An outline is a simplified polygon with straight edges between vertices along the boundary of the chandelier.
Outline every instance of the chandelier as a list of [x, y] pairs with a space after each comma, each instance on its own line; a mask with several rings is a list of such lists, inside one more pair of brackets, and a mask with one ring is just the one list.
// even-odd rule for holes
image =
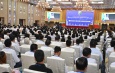
[[77, 0], [75, 7], [78, 9], [81, 9], [83, 11], [93, 11], [93, 9], [89, 4], [87, 0]]
[[60, 6], [53, 6], [52, 10], [51, 11], [61, 12], [62, 11]]

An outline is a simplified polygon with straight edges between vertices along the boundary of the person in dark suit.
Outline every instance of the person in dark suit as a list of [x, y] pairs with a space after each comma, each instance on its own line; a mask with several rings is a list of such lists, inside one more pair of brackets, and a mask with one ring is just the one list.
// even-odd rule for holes
[[51, 69], [47, 68], [44, 64], [44, 52], [41, 50], [37, 50], [34, 54], [35, 59], [37, 63], [33, 65], [32, 65], [28, 68], [32, 70], [39, 71], [49, 73], [53, 73]]

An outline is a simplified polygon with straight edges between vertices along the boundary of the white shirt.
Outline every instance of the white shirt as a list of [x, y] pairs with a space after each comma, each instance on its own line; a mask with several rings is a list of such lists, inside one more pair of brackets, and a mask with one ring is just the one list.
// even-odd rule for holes
[[[92, 58], [87, 58], [88, 62], [88, 64], [91, 63], [95, 63], [96, 65], [96, 60]], [[76, 58], [75, 61], [76, 63], [76, 60], [79, 58]]]
[[25, 52], [26, 55], [30, 55], [34, 56], [34, 52], [30, 51]]
[[19, 45], [17, 43], [13, 42], [12, 43], [13, 49], [15, 50], [17, 55], [19, 55], [20, 49]]
[[18, 62], [20, 62], [20, 60], [17, 56], [15, 50], [12, 49], [8, 47], [5, 48], [1, 51], [3, 51], [7, 53], [8, 52], [12, 54], [13, 58], [13, 65], [16, 66], [14, 65]]
[[8, 35], [4, 35], [4, 39], [8, 39], [10, 37]]
[[91, 48], [91, 54], [98, 54], [100, 57], [100, 61], [101, 63], [103, 59], [101, 51], [99, 51], [99, 50], [95, 48]]
[[48, 46], [43, 46], [39, 49], [44, 50], [50, 50], [51, 51], [51, 55], [54, 55], [54, 49]]

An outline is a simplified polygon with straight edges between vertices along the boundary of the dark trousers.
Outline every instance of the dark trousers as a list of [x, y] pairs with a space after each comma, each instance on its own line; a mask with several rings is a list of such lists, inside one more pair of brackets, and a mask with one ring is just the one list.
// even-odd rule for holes
[[19, 63], [18, 61], [14, 67], [15, 68], [23, 67], [22, 66], [22, 62], [20, 61]]

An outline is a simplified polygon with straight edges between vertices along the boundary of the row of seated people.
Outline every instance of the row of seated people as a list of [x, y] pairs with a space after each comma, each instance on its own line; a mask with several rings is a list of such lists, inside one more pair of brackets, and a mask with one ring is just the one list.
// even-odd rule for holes
[[[33, 47], [35, 50], [33, 51], [35, 59], [37, 63], [35, 65], [31, 65], [29, 68], [29, 69], [39, 71], [50, 73], [52, 73], [52, 70], [48, 68], [44, 65], [44, 52], [41, 50], [37, 50], [37, 45], [33, 44], [31, 46], [31, 51]], [[83, 52], [83, 56], [85, 56], [81, 58], [77, 58], [75, 62], [76, 64], [77, 72], [79, 73], [79, 71], [84, 72], [86, 71], [86, 68], [88, 64], [89, 62], [96, 63], [96, 61], [94, 59], [90, 58], [91, 54], [91, 49], [89, 48], [84, 48]], [[53, 54], [52, 58], [62, 59], [60, 56], [61, 52], [61, 48], [57, 46], [54, 48], [54, 56]], [[1, 58], [0, 60], [1, 64], [5, 64], [6, 62], [6, 56], [4, 52], [0, 52]], [[85, 60], [84, 64], [86, 65], [81, 66], [83, 65], [79, 66], [78, 61], [80, 64], [79, 60], [81, 59], [81, 63], [84, 58]], [[65, 67], [66, 73], [67, 73], [67, 70], [65, 65]], [[68, 73], [74, 73], [72, 72], [74, 71], [70, 72]], [[9, 48], [9, 50], [13, 50], [11, 49]], [[25, 54], [27, 54], [26, 52]], [[88, 59], [88, 63], [87, 62]]]
[[[41, 40], [43, 40], [43, 36], [41, 34], [39, 36], [38, 35], [36, 35], [36, 38], [38, 36], [38, 38], [37, 39], [40, 39], [37, 41], [38, 43], [44, 43], [45, 44], [45, 42]], [[12, 39], [13, 42], [14, 38], [12, 39], [12, 37], [10, 36], [10, 39]], [[19, 55], [19, 53], [20, 51], [17, 52], [16, 54]], [[68, 35], [70, 35], [70, 30], [68, 31], [69, 34]], [[101, 58], [100, 59], [102, 59], [102, 56], [100, 54]], [[16, 49], [17, 49], [16, 45], [15, 45]], [[38, 31], [39, 33], [42, 33]], [[103, 39], [100, 39], [100, 40], [103, 40]], [[80, 45], [81, 47], [84, 47]], [[49, 34], [47, 33], [47, 35]], [[58, 41], [60, 43], [59, 40]], [[66, 35], [66, 32], [65, 32]], [[59, 34], [58, 37], [59, 37]], [[17, 51], [17, 50], [14, 50]], [[96, 51], [93, 51], [96, 52]], [[53, 51], [52, 54], [53, 54]], [[57, 32], [57, 31], [56, 31]], [[57, 35], [57, 34], [56, 35]], [[100, 37], [100, 36], [99, 36]], [[102, 37], [101, 37], [102, 38]], [[67, 44], [66, 44], [67, 45]], [[78, 45], [79, 45], [79, 44]], [[91, 47], [91, 46], [90, 46]], [[94, 47], [94, 46], [93, 47]], [[20, 50], [20, 49], [19, 49]], [[99, 49], [98, 49], [99, 50]], [[96, 53], [97, 54], [97, 53]], [[98, 53], [99, 54], [99, 53]]]
[[[11, 40], [10, 39], [7, 39], [5, 40], [5, 46], [7, 47], [5, 49], [1, 50], [6, 52], [11, 52], [13, 56], [16, 66], [13, 67], [16, 68], [16, 66], [20, 67], [21, 66], [18, 57], [16, 57], [16, 54], [14, 50], [10, 48], [11, 47]], [[92, 61], [93, 63], [96, 63], [95, 60], [89, 58], [91, 54], [91, 49], [90, 48], [85, 48], [85, 49], [83, 49], [83, 54], [85, 57], [89, 58], [88, 60], [91, 60], [90, 62]], [[36, 44], [32, 44], [30, 48], [31, 48], [30, 51], [25, 53], [25, 54], [33, 55], [34, 54], [35, 57], [35, 54], [34, 53], [38, 49]], [[61, 48], [60, 47], [56, 47], [54, 48], [54, 56], [53, 57], [56, 57], [59, 58], [61, 52]], [[71, 44], [71, 41], [69, 40], [66, 41], [66, 45], [69, 46], [66, 48], [66, 52], [68, 50], [70, 51], [71, 50], [72, 51], [72, 48], [69, 48]], [[62, 48], [62, 51], [63, 51], [63, 49], [65, 50], [65, 48]], [[96, 44], [94, 43], [94, 44]], [[9, 49], [7, 50], [7, 49]], [[16, 60], [18, 60], [16, 61]], [[94, 41], [93, 41], [94, 42]], [[13, 51], [13, 52], [12, 51]], [[94, 61], [94, 62], [93, 61]], [[67, 73], [67, 72], [66, 73]]]

